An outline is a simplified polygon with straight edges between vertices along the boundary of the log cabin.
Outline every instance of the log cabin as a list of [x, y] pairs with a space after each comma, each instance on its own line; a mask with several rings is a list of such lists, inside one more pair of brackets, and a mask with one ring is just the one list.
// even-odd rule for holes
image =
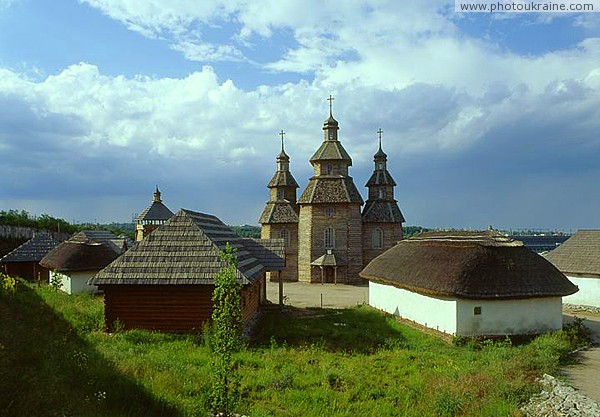
[[212, 314], [212, 297], [214, 286], [214, 276], [224, 267], [218, 255], [228, 242], [237, 252], [237, 279], [243, 286], [241, 297], [243, 321], [248, 322], [266, 300], [266, 284], [265, 275], [267, 271], [282, 271], [285, 266], [285, 249], [283, 239], [264, 240], [256, 241], [241, 238], [215, 216], [182, 209], [126, 253], [106, 267], [90, 280], [89, 284], [98, 286], [104, 293], [106, 329], [110, 331], [118, 321], [125, 329], [139, 328], [164, 331], [181, 332], [199, 331]]
[[49, 269], [38, 264], [47, 253], [60, 244], [47, 233], [38, 233], [29, 240], [13, 250], [0, 259], [5, 274], [14, 277], [20, 277], [33, 282], [49, 282]]

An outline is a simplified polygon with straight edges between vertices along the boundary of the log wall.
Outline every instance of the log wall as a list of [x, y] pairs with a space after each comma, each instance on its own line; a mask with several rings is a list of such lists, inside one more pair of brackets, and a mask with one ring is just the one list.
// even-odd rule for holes
[[[201, 331], [203, 326], [211, 317], [213, 308], [212, 297], [214, 286], [210, 285], [103, 285], [99, 288], [104, 291], [105, 317], [105, 325], [107, 330], [112, 330], [114, 322], [118, 320], [122, 323], [125, 329], [140, 328], [144, 329], [177, 332]], [[242, 313], [244, 322], [254, 315], [260, 305], [260, 290], [264, 278], [256, 280], [253, 285], [244, 287], [241, 294], [242, 302]]]

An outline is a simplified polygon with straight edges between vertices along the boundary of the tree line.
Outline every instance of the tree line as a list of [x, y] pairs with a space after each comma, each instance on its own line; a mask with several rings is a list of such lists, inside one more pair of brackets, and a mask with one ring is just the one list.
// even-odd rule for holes
[[56, 232], [62, 232], [72, 234], [84, 230], [108, 230], [117, 235], [124, 234], [132, 238], [134, 235], [134, 230], [132, 225], [122, 224], [72, 224], [61, 218], [57, 218], [47, 214], [42, 214], [38, 216], [34, 216], [25, 210], [18, 210], [10, 209], [10, 210], [0, 210], [0, 225], [6, 225], [23, 227], [27, 227], [39, 230], [44, 230]]

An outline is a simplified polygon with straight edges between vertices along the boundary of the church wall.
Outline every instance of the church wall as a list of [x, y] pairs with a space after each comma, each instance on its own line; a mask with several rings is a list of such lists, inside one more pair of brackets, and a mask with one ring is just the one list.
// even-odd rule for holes
[[349, 217], [347, 225], [348, 229], [348, 240], [347, 245], [348, 255], [346, 258], [348, 261], [348, 274], [347, 279], [348, 283], [357, 283], [363, 280], [358, 276], [363, 266], [362, 228], [362, 222], [360, 209], [360, 205], [356, 204], [348, 207], [348, 217]]
[[298, 228], [298, 280], [304, 282], [311, 282], [311, 265], [310, 265], [312, 253], [312, 210], [311, 206], [302, 205], [300, 209]]
[[[314, 205], [302, 205], [300, 211], [299, 234], [299, 251], [298, 264], [300, 281], [309, 282], [321, 282], [321, 275], [320, 268], [311, 266], [310, 263], [317, 258], [326, 253], [324, 236], [326, 228], [331, 227], [335, 230], [335, 247], [332, 252], [348, 262], [348, 268], [338, 268], [337, 281], [341, 283], [360, 282], [358, 274], [362, 268], [362, 235], [361, 231], [362, 225], [360, 214], [360, 206], [356, 204], [316, 204]], [[333, 216], [328, 217], [325, 213], [326, 207], [332, 207], [335, 211]]]
[[[363, 266], [365, 266], [376, 257], [378, 256], [393, 246], [402, 239], [402, 228], [400, 223], [363, 223], [363, 230], [362, 242], [363, 252]], [[382, 248], [378, 249], [373, 248], [372, 241], [373, 231], [378, 228], [381, 229], [383, 233], [383, 244]]]
[[[298, 225], [294, 223], [278, 224], [263, 224], [261, 228], [261, 239], [268, 239], [281, 238], [281, 230], [285, 228], [289, 231], [290, 239], [285, 251], [286, 261], [286, 268], [282, 272], [282, 278], [284, 281], [293, 282], [298, 281]], [[267, 272], [267, 279], [273, 281], [278, 281], [278, 272]]]

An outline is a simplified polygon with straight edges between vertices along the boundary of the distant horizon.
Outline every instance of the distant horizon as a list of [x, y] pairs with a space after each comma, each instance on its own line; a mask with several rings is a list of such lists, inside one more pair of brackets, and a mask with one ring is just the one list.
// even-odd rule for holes
[[0, 210], [19, 208], [79, 222], [126, 222], [149, 205], [156, 184], [162, 190], [164, 203], [174, 212], [183, 207], [216, 215], [228, 224], [256, 224], [268, 198], [267, 182], [274, 175], [282, 128], [286, 133], [285, 147], [301, 194], [313, 172], [308, 160], [322, 142], [322, 123], [329, 115], [328, 95], [334, 95], [333, 114], [340, 126], [340, 140], [354, 161], [349, 171], [364, 199], [381, 127], [389, 171], [398, 185], [394, 192], [407, 223], [435, 228], [486, 229], [490, 224], [498, 228], [571, 229], [600, 228], [600, 13], [455, 13], [453, 1], [367, 1], [360, 4], [282, 1], [276, 2], [210, 2], [200, 3], [118, 0], [80, 0], [76, 2], [46, 2], [39, 0], [0, 0], [0, 179]]

